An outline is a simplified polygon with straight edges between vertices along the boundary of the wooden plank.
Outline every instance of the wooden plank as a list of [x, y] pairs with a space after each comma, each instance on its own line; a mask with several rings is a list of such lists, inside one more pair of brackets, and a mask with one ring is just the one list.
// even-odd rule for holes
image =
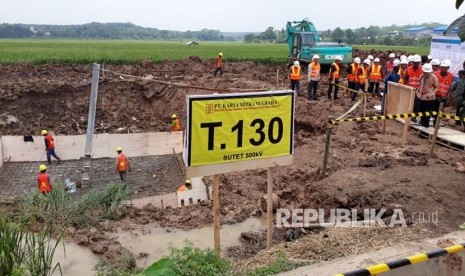
[[286, 155], [284, 156], [279, 156], [270, 158], [262, 159], [258, 159], [236, 162], [217, 164], [198, 166], [191, 166], [186, 168], [186, 177], [198, 177], [207, 176], [224, 173], [238, 171], [279, 166], [285, 166], [293, 164], [293, 155]]
[[0, 138], [0, 169], [3, 165], [3, 161], [4, 163], [3, 156], [3, 151], [2, 142]]
[[[182, 133], [171, 134], [167, 133], [145, 133], [123, 134], [95, 134], [93, 142], [93, 158], [100, 158], [113, 157], [116, 155], [115, 148], [120, 145], [128, 157], [140, 156], [172, 154], [173, 146], [178, 152], [182, 152]], [[42, 136], [33, 136], [34, 142], [23, 142], [23, 136], [1, 136], [2, 146], [2, 155], [3, 159], [10, 158], [10, 162], [16, 162], [39, 161], [45, 150], [45, 145]], [[85, 135], [72, 135], [68, 136], [55, 136], [56, 146], [56, 153], [62, 160], [76, 160], [80, 158], [84, 155], [85, 141]]]
[[214, 250], [217, 256], [219, 257], [221, 256], [220, 237], [221, 224], [220, 217], [220, 206], [219, 185], [219, 176], [214, 174], [213, 179], [213, 204], [214, 226]]
[[173, 132], [169, 133], [170, 132], [149, 133], [148, 140], [148, 155], [163, 155], [172, 154], [172, 150], [173, 148], [177, 154], [183, 152], [183, 134], [182, 130], [177, 132]]

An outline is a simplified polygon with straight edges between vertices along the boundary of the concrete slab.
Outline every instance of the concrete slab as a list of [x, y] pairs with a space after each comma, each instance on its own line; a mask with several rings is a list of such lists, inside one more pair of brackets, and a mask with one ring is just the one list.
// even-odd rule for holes
[[[176, 159], [176, 155], [170, 154], [169, 155], [134, 157], [128, 158], [131, 164], [132, 170], [127, 176], [128, 184], [134, 192], [131, 198], [137, 198], [171, 193], [175, 193], [178, 186], [182, 184], [184, 180], [181, 173]], [[0, 169], [0, 198], [11, 198], [24, 195], [37, 190], [36, 178], [38, 173], [39, 162], [6, 162]], [[118, 176], [115, 173], [115, 159], [111, 158], [92, 159], [91, 183], [90, 188], [105, 188], [113, 184], [121, 183]], [[83, 161], [79, 160], [70, 160], [57, 164], [55, 160], [48, 168], [48, 172], [51, 178], [52, 183], [63, 183], [68, 178], [73, 182], [80, 183], [83, 170]], [[83, 188], [77, 192], [80, 193], [87, 192]]]
[[[181, 192], [177, 192], [177, 205], [180, 206], [185, 206], [198, 203], [202, 201], [204, 201], [208, 200], [207, 193], [207, 188], [201, 177], [191, 178], [192, 182], [192, 189], [187, 191]], [[212, 198], [211, 196], [210, 194], [210, 198]]]
[[[447, 239], [456, 244], [465, 242], [465, 231], [456, 231], [440, 237], [423, 241], [412, 242], [408, 242], [379, 250], [358, 255], [340, 258], [330, 261], [321, 262], [308, 266], [301, 267], [294, 270], [278, 274], [281, 276], [313, 276], [311, 275], [324, 276], [335, 275], [339, 273], [345, 273], [356, 269], [387, 262], [393, 261], [420, 253], [426, 253], [442, 247], [438, 246], [438, 241]], [[398, 274], [401, 275], [414, 275], [410, 273], [405, 274]], [[418, 266], [419, 264], [414, 265]]]

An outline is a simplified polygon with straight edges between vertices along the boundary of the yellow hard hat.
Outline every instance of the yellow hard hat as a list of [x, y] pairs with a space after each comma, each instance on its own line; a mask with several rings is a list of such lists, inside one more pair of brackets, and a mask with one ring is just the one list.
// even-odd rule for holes
[[46, 165], [42, 164], [39, 166], [39, 171], [45, 171], [47, 169]]
[[192, 180], [190, 179], [186, 179], [185, 182], [185, 184], [192, 184]]
[[117, 148], [116, 146], [116, 151], [119, 152], [117, 151], [122, 151], [122, 148], [118, 146]]
[[49, 132], [48, 131], [44, 129], [44, 130], [41, 131], [41, 135], [45, 135]]
[[219, 56], [221, 56], [222, 58], [223, 54], [222, 51], [221, 53], [220, 51]]
[[177, 117], [176, 113], [175, 115], [174, 113], [171, 117], [172, 119], [176, 119]]

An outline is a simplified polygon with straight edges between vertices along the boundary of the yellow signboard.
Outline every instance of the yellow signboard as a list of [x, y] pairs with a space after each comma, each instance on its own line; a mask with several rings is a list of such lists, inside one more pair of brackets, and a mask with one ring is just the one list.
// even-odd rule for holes
[[287, 91], [283, 92], [263, 92], [188, 96], [187, 149], [186, 162], [187, 166], [198, 166], [260, 159], [293, 154], [294, 99], [294, 92]]

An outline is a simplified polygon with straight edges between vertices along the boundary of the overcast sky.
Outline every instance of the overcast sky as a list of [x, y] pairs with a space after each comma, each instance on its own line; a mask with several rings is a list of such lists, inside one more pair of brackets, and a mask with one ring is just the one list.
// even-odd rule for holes
[[375, 25], [382, 26], [394, 24], [401, 25], [428, 22], [437, 22], [448, 24], [461, 15], [465, 13], [465, 4], [458, 12], [455, 8], [455, 0], [394, 0], [390, 1], [362, 0], [305, 0], [301, 1], [267, 0], [199, 0], [194, 1], [164, 0], [0, 0], [0, 23], [61, 24], [80, 24], [92, 22], [131, 22], [137, 25], [169, 30], [199, 30], [203, 28], [214, 29], [230, 32], [255, 32], [265, 30], [269, 25], [279, 29], [284, 28], [287, 21], [300, 20], [307, 17], [314, 23], [319, 30], [332, 29], [339, 26], [344, 29]]

